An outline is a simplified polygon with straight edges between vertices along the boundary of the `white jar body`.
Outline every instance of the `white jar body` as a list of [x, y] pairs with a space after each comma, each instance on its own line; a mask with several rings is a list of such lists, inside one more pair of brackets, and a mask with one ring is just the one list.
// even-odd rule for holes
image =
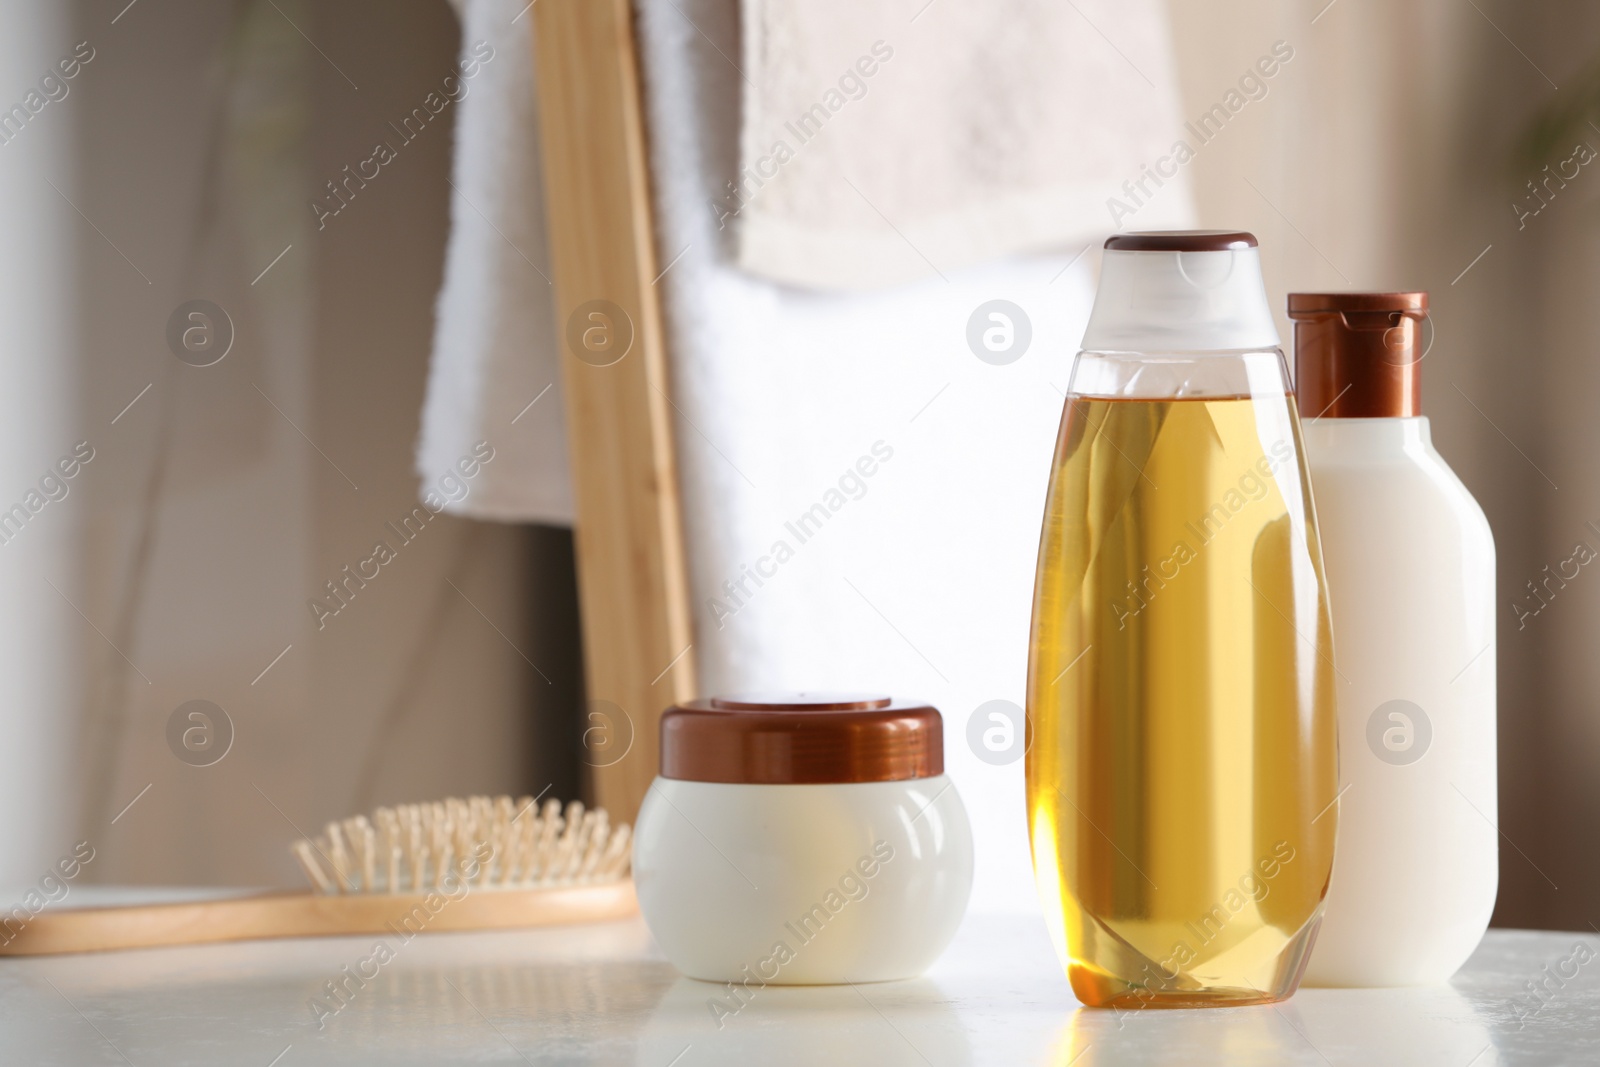
[[826, 784], [727, 784], [657, 778], [643, 802], [635, 828], [633, 871], [642, 913], [668, 959], [688, 977], [758, 987], [767, 984], [820, 984], [905, 979], [921, 973], [946, 947], [961, 922], [970, 892], [973, 864], [970, 824], [953, 784], [943, 775], [906, 781]]
[[1432, 446], [1426, 419], [1418, 418], [1309, 419], [1303, 429], [1329, 591], [1337, 678], [1341, 794], [1335, 859], [1322, 925], [1304, 980], [1307, 985], [1383, 987], [1443, 983], [1467, 960], [1489, 924], [1498, 884], [1496, 741], [1495, 559], [1492, 535], [1481, 509]]

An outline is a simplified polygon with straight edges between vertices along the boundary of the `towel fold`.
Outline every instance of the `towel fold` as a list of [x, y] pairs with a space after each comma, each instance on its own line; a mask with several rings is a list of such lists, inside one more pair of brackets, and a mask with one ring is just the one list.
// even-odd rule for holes
[[[711, 209], [720, 226], [736, 223], [739, 265], [771, 279], [818, 288], [864, 288], [945, 273], [962, 266], [1016, 252], [1078, 246], [1106, 230], [1168, 228], [1186, 218], [1189, 194], [1154, 196], [1163, 184], [1186, 183], [1182, 173], [1147, 177], [1180, 132], [1175, 68], [1158, 0], [743, 0], [743, 108], [739, 172], [714, 196]], [[1146, 194], [1130, 215], [1110, 208], [1113, 196], [1132, 206], [1123, 183], [1142, 183]]]
[[[460, 84], [466, 89], [457, 102], [449, 243], [443, 285], [438, 299], [433, 352], [416, 461], [422, 489], [450, 511], [479, 518], [570, 524], [574, 515], [547, 250], [531, 36], [526, 0], [451, 0], [462, 20]], [[464, 460], [479, 472], [468, 482], [455, 474]], [[477, 466], [482, 441], [494, 450], [492, 462]]]

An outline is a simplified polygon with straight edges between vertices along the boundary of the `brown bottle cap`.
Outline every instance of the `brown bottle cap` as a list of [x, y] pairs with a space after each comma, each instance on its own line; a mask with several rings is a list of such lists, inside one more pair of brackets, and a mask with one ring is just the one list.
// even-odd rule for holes
[[1104, 249], [1120, 251], [1166, 251], [1179, 252], [1224, 251], [1258, 247], [1258, 242], [1253, 234], [1243, 231], [1221, 230], [1174, 230], [1170, 231], [1132, 231], [1113, 235], [1105, 241]]
[[661, 776], [672, 779], [728, 783], [801, 784], [891, 781], [939, 776], [943, 771], [942, 718], [933, 706], [872, 695], [798, 693], [781, 695], [755, 694], [690, 701], [667, 709], [661, 721]]
[[1288, 298], [1288, 315], [1294, 322], [1295, 384], [1301, 418], [1332, 417], [1404, 417], [1420, 415], [1421, 324], [1427, 318], [1428, 293], [1412, 292], [1291, 293]]

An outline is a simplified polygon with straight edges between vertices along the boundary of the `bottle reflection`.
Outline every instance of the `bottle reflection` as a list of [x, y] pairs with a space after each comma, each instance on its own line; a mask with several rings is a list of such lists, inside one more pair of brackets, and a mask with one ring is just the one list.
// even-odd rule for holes
[[1128, 1067], [1179, 1062], [1233, 1066], [1361, 1063], [1380, 1064], [1449, 1064], [1494, 1067], [1503, 1061], [1493, 1044], [1485, 1018], [1461, 993], [1448, 985], [1430, 988], [1305, 991], [1283, 1004], [1220, 1009], [1076, 1010], [1060, 1030], [1048, 1061], [1056, 1067]]

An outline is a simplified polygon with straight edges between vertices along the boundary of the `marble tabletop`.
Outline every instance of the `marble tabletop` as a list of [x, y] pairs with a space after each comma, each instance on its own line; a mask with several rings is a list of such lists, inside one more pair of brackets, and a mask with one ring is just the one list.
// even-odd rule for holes
[[[679, 1067], [713, 1064], [780, 1065], [1146, 1064], [1411, 1065], [1600, 1064], [1600, 936], [1493, 930], [1450, 986], [1400, 991], [1303, 990], [1286, 1003], [1269, 1007], [1118, 1013], [1078, 1007], [1036, 917], [970, 915], [952, 947], [923, 979], [861, 986], [760, 989], [737, 1014], [715, 1018], [708, 1003], [722, 988], [680, 977], [663, 959], [640, 920], [529, 931], [421, 935], [376, 961], [372, 937], [270, 942], [0, 961], [0, 1064], [297, 1067], [304, 1065], [609, 1064]], [[324, 995], [329, 981], [344, 981], [343, 1002]]]

